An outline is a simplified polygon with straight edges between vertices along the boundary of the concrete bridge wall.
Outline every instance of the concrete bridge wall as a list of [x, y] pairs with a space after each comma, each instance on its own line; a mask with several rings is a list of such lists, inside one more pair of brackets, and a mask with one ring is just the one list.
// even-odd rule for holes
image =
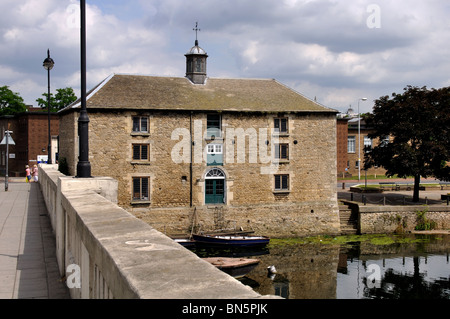
[[117, 183], [114, 179], [106, 177], [82, 178], [67, 177], [57, 171], [57, 165], [39, 165], [39, 182], [49, 213], [56, 239], [57, 259], [61, 275], [66, 277], [72, 298], [122, 298], [207, 299], [261, 298], [261, 296], [248, 287], [204, 261], [166, 236], [121, 208], [117, 204]]

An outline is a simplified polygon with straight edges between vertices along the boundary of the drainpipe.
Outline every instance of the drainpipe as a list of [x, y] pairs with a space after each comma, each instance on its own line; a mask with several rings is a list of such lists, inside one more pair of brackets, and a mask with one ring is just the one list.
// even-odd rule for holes
[[193, 112], [191, 110], [190, 115], [190, 207], [194, 206], [193, 205], [193, 195], [192, 191], [193, 179], [193, 146], [192, 127], [192, 114]]

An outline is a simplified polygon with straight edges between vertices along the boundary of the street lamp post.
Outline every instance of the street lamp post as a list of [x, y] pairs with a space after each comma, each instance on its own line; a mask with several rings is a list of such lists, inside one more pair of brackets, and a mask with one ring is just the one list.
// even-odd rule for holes
[[10, 134], [14, 133], [8, 129], [5, 131], [6, 145], [6, 163], [5, 182], [5, 191], [8, 191], [9, 186], [8, 183], [9, 176], [8, 174], [9, 166], [8, 168], [9, 158], [9, 142]]
[[50, 164], [52, 163], [51, 140], [51, 125], [50, 127], [51, 122], [50, 117], [51, 119], [50, 110], [50, 106], [51, 108], [50, 101], [50, 71], [53, 67], [54, 66], [54, 62], [52, 58], [50, 57], [50, 53], [49, 48], [47, 52], [48, 55], [46, 59], [45, 59], [43, 63], [43, 67], [47, 70], [48, 76], [48, 94], [47, 98], [48, 104], [47, 102], [48, 116], [48, 159], [47, 163]]
[[362, 98], [358, 100], [358, 181], [360, 181], [361, 177], [361, 150], [360, 146], [361, 142], [360, 137], [360, 122], [361, 120], [359, 106], [360, 101], [365, 101], [368, 99], [366, 98]]
[[9, 187], [8, 181], [9, 179], [9, 173], [8, 175], [9, 167], [9, 146], [10, 144], [15, 145], [15, 144], [11, 137], [11, 142], [10, 139], [11, 135], [13, 132], [9, 130], [9, 119], [14, 117], [12, 116], [14, 115], [4, 115], [4, 118], [8, 119], [7, 123], [7, 127], [5, 132], [4, 140], [2, 140], [2, 145], [4, 141], [5, 142], [6, 148], [6, 162], [5, 181], [5, 192], [7, 192]]
[[89, 119], [86, 107], [86, 25], [85, 0], [80, 0], [81, 29], [80, 35], [81, 41], [81, 106], [80, 115], [78, 121], [79, 149], [79, 160], [77, 166], [77, 177], [82, 178], [87, 178], [91, 177], [91, 168], [89, 160], [89, 148], [88, 131]]

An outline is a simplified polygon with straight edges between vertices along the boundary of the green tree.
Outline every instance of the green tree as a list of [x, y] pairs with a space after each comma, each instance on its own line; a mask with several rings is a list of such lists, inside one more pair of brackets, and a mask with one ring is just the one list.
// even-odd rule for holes
[[[67, 88], [57, 89], [57, 93], [53, 96], [50, 92], [50, 101], [51, 111], [54, 112], [60, 110], [77, 100], [77, 98], [72, 88], [68, 87]], [[36, 100], [41, 108], [47, 109], [48, 97], [48, 93], [43, 93], [44, 98], [39, 98]]]
[[425, 87], [420, 88], [411, 86], [407, 86], [402, 94], [393, 93], [390, 99], [387, 95], [376, 100], [372, 113], [366, 116], [366, 123], [375, 130], [369, 137], [380, 140], [380, 144], [365, 153], [365, 169], [376, 165], [384, 167], [388, 176], [392, 176], [396, 174], [400, 177], [414, 176], [414, 192], [413, 201], [419, 201], [419, 192], [420, 178], [433, 176], [442, 180], [450, 180], [450, 168], [448, 164], [450, 159], [450, 87], [429, 90]]
[[24, 102], [22, 97], [20, 97], [19, 93], [15, 93], [10, 90], [8, 86], [2, 86], [0, 89], [0, 115], [13, 115], [19, 113], [26, 112], [27, 108]]

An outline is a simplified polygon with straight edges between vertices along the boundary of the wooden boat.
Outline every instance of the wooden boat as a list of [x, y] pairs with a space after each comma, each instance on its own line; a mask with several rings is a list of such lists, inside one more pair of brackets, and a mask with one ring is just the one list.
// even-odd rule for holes
[[256, 267], [260, 262], [258, 259], [240, 258], [214, 257], [210, 257], [206, 258], [201, 258], [210, 263], [219, 269], [226, 273], [235, 278], [239, 278], [244, 276]]
[[183, 238], [179, 237], [181, 238], [172, 238], [173, 240], [184, 247], [188, 248], [189, 247], [194, 247], [195, 245], [195, 241], [192, 239], [188, 237]]
[[196, 245], [218, 246], [225, 247], [262, 247], [266, 246], [269, 242], [271, 238], [264, 236], [257, 236], [235, 235], [209, 235], [193, 234], [193, 238], [195, 241]]
[[196, 234], [204, 235], [217, 236], [227, 236], [231, 235], [238, 236], [248, 236], [254, 233], [254, 231], [252, 230], [244, 231], [246, 230], [218, 230], [214, 231], [206, 231], [208, 232], [203, 231]]

